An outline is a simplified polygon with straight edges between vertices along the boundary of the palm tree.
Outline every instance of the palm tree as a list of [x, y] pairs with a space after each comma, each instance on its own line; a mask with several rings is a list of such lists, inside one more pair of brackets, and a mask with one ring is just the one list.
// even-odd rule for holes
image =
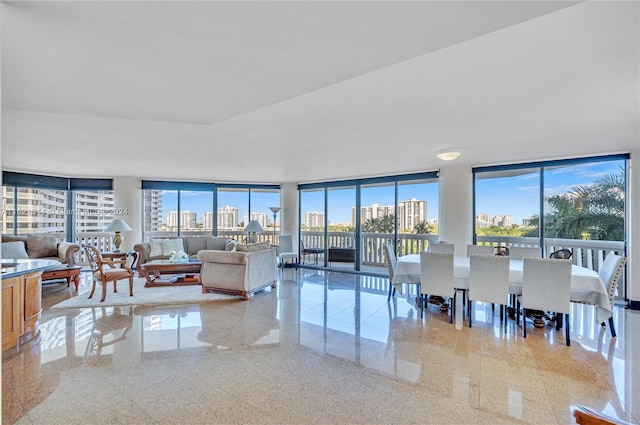
[[417, 234], [432, 234], [433, 232], [433, 226], [426, 221], [425, 220], [418, 222], [414, 227], [414, 232]]
[[620, 173], [607, 175], [595, 181], [593, 185], [583, 185], [574, 187], [565, 195], [556, 195], [547, 198], [547, 203], [554, 210], [545, 216], [545, 235], [548, 237], [601, 240], [624, 240], [625, 177], [623, 168]]

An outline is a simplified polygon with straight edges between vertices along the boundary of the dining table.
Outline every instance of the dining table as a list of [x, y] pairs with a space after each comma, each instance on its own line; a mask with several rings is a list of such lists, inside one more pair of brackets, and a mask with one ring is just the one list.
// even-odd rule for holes
[[[572, 264], [571, 273], [571, 286], [570, 301], [575, 302], [586, 302], [596, 306], [596, 319], [599, 324], [611, 318], [613, 313], [606, 286], [597, 272], [591, 269]], [[398, 261], [392, 282], [395, 289], [402, 295], [402, 284], [419, 284], [421, 279], [420, 254], [410, 254], [398, 257]], [[454, 285], [457, 290], [469, 290], [470, 262], [470, 257], [454, 256]], [[523, 269], [523, 260], [510, 259], [509, 266], [509, 294], [522, 295]]]

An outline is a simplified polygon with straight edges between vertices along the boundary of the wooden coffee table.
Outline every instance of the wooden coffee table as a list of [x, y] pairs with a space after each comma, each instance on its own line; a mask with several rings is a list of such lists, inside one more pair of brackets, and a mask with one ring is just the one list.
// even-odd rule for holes
[[140, 266], [140, 273], [146, 280], [145, 287], [167, 286], [201, 285], [200, 272], [202, 263], [196, 260], [183, 263], [176, 263], [165, 260], [155, 260], [146, 263]]
[[71, 266], [64, 264], [64, 265], [53, 267], [55, 268], [48, 269], [42, 272], [41, 280], [43, 281], [57, 279], [66, 279], [68, 288], [70, 285], [71, 281], [73, 281], [75, 286], [75, 290], [78, 291], [79, 281], [79, 277], [82, 266]]

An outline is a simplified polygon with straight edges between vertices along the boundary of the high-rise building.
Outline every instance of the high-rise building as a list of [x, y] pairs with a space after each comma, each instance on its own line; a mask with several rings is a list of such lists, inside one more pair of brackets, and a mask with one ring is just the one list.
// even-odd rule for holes
[[214, 217], [213, 212], [209, 211], [204, 214], [203, 219], [203, 229], [206, 230], [213, 230], [214, 226], [213, 219]]
[[76, 219], [75, 221], [76, 233], [89, 232], [103, 232], [105, 228], [109, 225], [114, 218], [114, 198], [113, 191], [75, 191], [75, 206], [74, 211]]
[[315, 211], [305, 212], [304, 219], [304, 226], [309, 229], [312, 228], [320, 228], [324, 227], [324, 213]]
[[249, 222], [251, 220], [257, 220], [263, 228], [264, 229], [268, 227], [268, 216], [266, 213], [258, 212], [252, 212], [250, 218], [248, 213], [243, 213], [244, 223], [245, 227]]
[[162, 192], [161, 190], [144, 190], [144, 214], [145, 232], [156, 232], [162, 230], [163, 217]]
[[512, 216], [510, 215], [504, 215], [501, 221], [500, 226], [505, 227], [512, 227]]
[[64, 233], [66, 228], [67, 213], [67, 191], [19, 187], [15, 193], [18, 202], [14, 203], [14, 187], [2, 186], [3, 198], [3, 233], [14, 233], [14, 217], [17, 221], [17, 234], [32, 233]]
[[[384, 206], [377, 204], [372, 204], [371, 206], [361, 207], [361, 219], [362, 223], [372, 219], [377, 219], [386, 216], [396, 216], [398, 223], [398, 229], [401, 231], [413, 231], [417, 223], [423, 221], [427, 221], [427, 200], [418, 200], [413, 198], [409, 200], [399, 202], [396, 215], [394, 206]], [[355, 226], [356, 212], [355, 207], [353, 207], [351, 215], [351, 224]]]
[[398, 203], [398, 215], [397, 213], [399, 231], [408, 231], [410, 232], [414, 230], [417, 223], [427, 220], [427, 200], [418, 200], [414, 198], [406, 201], [402, 201]]
[[239, 212], [237, 208], [228, 205], [224, 207], [218, 208], [218, 228], [221, 229], [232, 230], [237, 229], [239, 225], [238, 220], [238, 216]]
[[188, 210], [180, 211], [180, 221], [178, 224], [178, 211], [170, 211], [167, 215], [167, 227], [170, 229], [177, 229], [179, 225], [181, 229], [197, 229], [197, 213]]

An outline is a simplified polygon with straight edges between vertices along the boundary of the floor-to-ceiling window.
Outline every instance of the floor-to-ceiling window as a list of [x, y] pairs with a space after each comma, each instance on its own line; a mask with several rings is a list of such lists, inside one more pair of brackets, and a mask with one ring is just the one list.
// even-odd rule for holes
[[438, 206], [438, 185], [436, 172], [322, 183], [299, 184], [300, 202], [300, 239], [306, 248], [320, 248], [321, 261], [316, 266], [342, 270], [352, 270], [376, 274], [387, 274], [382, 248], [390, 242], [400, 255], [418, 252], [428, 246], [429, 241], [437, 240]]
[[3, 198], [3, 233], [16, 234], [44, 233], [53, 235], [60, 241], [69, 241], [81, 244], [92, 244], [104, 249], [110, 249], [108, 233], [104, 232], [104, 228], [113, 220], [115, 214], [111, 179], [96, 179], [70, 178], [10, 172], [3, 172], [2, 194]]
[[222, 184], [199, 182], [180, 182], [142, 181], [143, 192], [144, 214], [143, 220], [146, 239], [161, 236], [195, 236], [215, 234], [227, 236], [244, 242], [247, 236], [244, 229], [250, 220], [257, 220], [264, 230], [258, 234], [259, 240], [271, 240], [274, 234], [270, 207], [280, 207], [280, 188], [276, 185], [250, 185]]
[[[323, 266], [326, 257], [325, 244], [325, 188], [308, 189], [300, 191], [300, 222], [302, 257], [303, 264], [312, 260], [314, 265], [318, 265]], [[307, 255], [305, 249], [313, 250], [314, 254]]]
[[[509, 246], [532, 246], [541, 247], [541, 255], [548, 257], [554, 252], [561, 249], [569, 250], [573, 263], [598, 270], [607, 254], [611, 252], [625, 254], [626, 171], [628, 155], [607, 156], [488, 167], [479, 167], [474, 170], [475, 237], [478, 243]], [[624, 281], [620, 287], [620, 295], [624, 297], [625, 287]]]
[[328, 255], [327, 259], [331, 267], [337, 269], [345, 269], [354, 270], [356, 263], [356, 246], [355, 239], [357, 222], [357, 218], [355, 213], [356, 207], [356, 191], [354, 186], [346, 186], [342, 187], [332, 187], [328, 189], [327, 198], [327, 249]]

